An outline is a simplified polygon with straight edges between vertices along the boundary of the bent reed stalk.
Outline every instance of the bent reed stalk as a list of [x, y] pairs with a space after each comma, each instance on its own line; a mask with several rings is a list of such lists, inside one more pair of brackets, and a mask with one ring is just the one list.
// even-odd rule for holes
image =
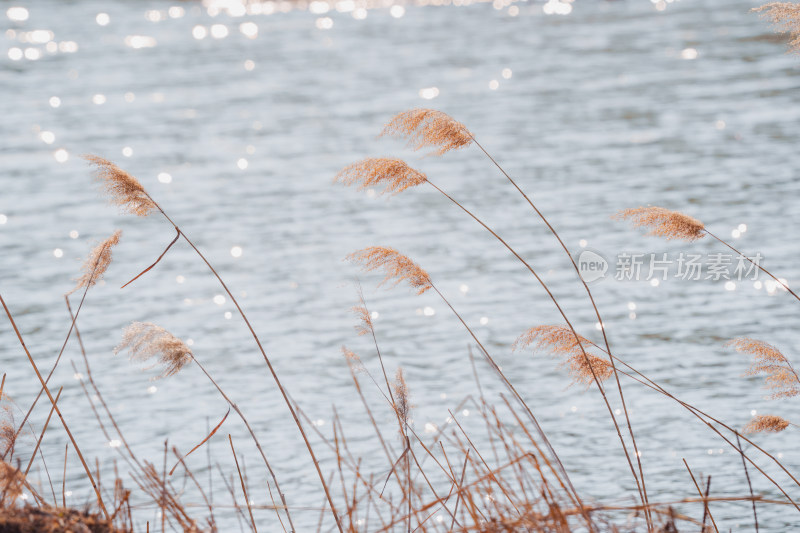
[[[435, 184], [424, 174], [411, 168], [405, 163], [399, 160], [384, 158], [369, 158], [349, 166], [338, 173], [334, 180], [349, 185], [356, 185], [361, 188], [378, 185], [384, 186], [384, 192], [396, 193], [416, 185], [426, 183], [430, 185], [484, 228], [523, 264], [543, 288], [564, 320], [572, 331], [608, 411], [637, 487], [643, 506], [647, 509], [647, 500], [645, 489], [635, 468], [622, 433], [604, 389], [591, 363], [590, 357], [585, 351], [581, 342], [582, 337], [577, 333], [567, 315], [546, 283], [527, 261], [512, 247], [490, 227], [472, 212]], [[384, 282], [394, 276], [389, 272]], [[401, 269], [398, 265], [394, 269]], [[403, 275], [398, 279], [404, 279]], [[637, 460], [639, 455], [637, 450]]]
[[[450, 150], [465, 147], [473, 142], [524, 199], [549, 230], [565, 253], [584, 288], [600, 327], [607, 354], [612, 354], [602, 318], [591, 291], [571, 253], [551, 223], [516, 182], [487, 150], [482, 145], [465, 125], [443, 112], [430, 109], [413, 109], [398, 114], [385, 126], [382, 135], [403, 135], [409, 138], [408, 143], [416, 150], [429, 146], [439, 147], [435, 154], [440, 155]], [[621, 383], [613, 359], [609, 357], [627, 426], [637, 463], [641, 484], [639, 488], [640, 496], [645, 506], [645, 514], [649, 513], [647, 506], [647, 494], [644, 471]], [[616, 421], [614, 414], [610, 413], [628, 462], [632, 461]], [[576, 341], [580, 342], [579, 335], [575, 333]], [[590, 358], [584, 354], [587, 365]], [[648, 522], [650, 530], [652, 524]]]
[[96, 168], [95, 174], [112, 203], [120, 206], [122, 210], [139, 216], [146, 216], [154, 211], [158, 211], [173, 227], [176, 231], [201, 259], [217, 280], [236, 308], [246, 325], [257, 346], [280, 393], [301, 435], [316, 470], [338, 529], [340, 533], [344, 533], [338, 513], [318, 461], [301, 422], [275, 369], [250, 321], [236, 298], [216, 270], [192, 241], [178, 226], [149, 194], [137, 179], [110, 161], [94, 155], [85, 155], [85, 159]]

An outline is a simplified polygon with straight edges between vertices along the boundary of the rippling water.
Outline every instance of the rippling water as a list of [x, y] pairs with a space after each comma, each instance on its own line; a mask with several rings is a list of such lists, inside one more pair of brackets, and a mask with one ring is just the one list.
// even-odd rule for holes
[[[610, 261], [607, 277], [592, 286], [614, 352], [679, 396], [740, 428], [757, 412], [800, 419], [797, 400], [768, 401], [760, 377], [742, 377], [750, 361], [721, 344], [744, 334], [772, 342], [796, 359], [798, 302], [763, 279], [686, 281], [670, 276], [660, 282], [614, 280], [618, 254], [668, 254], [674, 270], [679, 253], [727, 253], [709, 238], [692, 244], [649, 238], [609, 216], [624, 208], [652, 204], [685, 211], [750, 255], [762, 254], [764, 264], [792, 284], [800, 279], [796, 164], [800, 127], [800, 63], [745, 0], [576, 2], [568, 15], [547, 15], [540, 2], [362, 7], [358, 2], [312, 3], [306, 10], [275, 2], [230, 12], [191, 2], [44, 1], [3, 4], [0, 121], [0, 288], [41, 367], [51, 366], [70, 324], [63, 297], [92, 242], [124, 229], [105, 284], [90, 291], [78, 324], [96, 377], [123, 430], [140, 456], [159, 462], [165, 438], [185, 451], [198, 442], [227, 409], [197, 368], [156, 382], [112, 351], [126, 323], [152, 321], [182, 337], [243, 408], [262, 437], [291, 505], [318, 509], [323, 497], [294, 427], [235, 308], [184, 242], [175, 246], [157, 267], [123, 291], [117, 288], [159, 255], [175, 233], [163, 219], [120, 216], [98, 196], [80, 153], [102, 154], [133, 173], [207, 255], [242, 303], [293, 397], [329, 435], [334, 403], [355, 451], [368, 456], [376, 450], [339, 349], [344, 343], [377, 370], [373, 347], [353, 332], [357, 269], [342, 258], [370, 244], [392, 246], [417, 259], [489, 348], [537, 414], [585, 497], [631, 504], [636, 492], [598, 392], [575, 386], [547, 354], [511, 353], [510, 344], [529, 326], [563, 322], [544, 292], [504, 248], [433, 189], [421, 187], [388, 199], [332, 184], [336, 171], [365, 156], [402, 156], [488, 222], [539, 270], [580, 333], [599, 341], [596, 318], [562, 250], [504, 178], [474, 146], [439, 158], [409, 152], [398, 140], [375, 138], [392, 114], [416, 106], [440, 108], [465, 123], [544, 211], [572, 251], [591, 250]], [[387, 365], [404, 366], [415, 406], [415, 425], [441, 424], [460, 399], [475, 390], [467, 353], [471, 339], [436, 295], [415, 296], [403, 287], [374, 289], [380, 277], [360, 274]], [[699, 474], [712, 476], [712, 496], [747, 494], [740, 457], [688, 414], [642, 387], [627, 383], [627, 395], [652, 500], [667, 501], [695, 494], [681, 457]], [[53, 379], [64, 388], [61, 405], [85, 453], [110, 466], [115, 454], [99, 429], [67, 360]], [[0, 371], [8, 373], [6, 391], [25, 407], [38, 389], [35, 379], [7, 324], [0, 329]], [[795, 428], [754, 439], [796, 471], [800, 465]], [[753, 525], [749, 506], [718, 504], [712, 509], [720, 528], [746, 531]], [[759, 510], [762, 531], [784, 531], [798, 521], [796, 512], [772, 506]], [[236, 436], [254, 484], [261, 477], [244, 429], [230, 418], [222, 432]], [[60, 481], [61, 430], [52, 430], [43, 443], [55, 483]], [[75, 505], [90, 499], [79, 463], [71, 459], [67, 482]], [[231, 463], [221, 433], [211, 443], [214, 460]], [[316, 525], [318, 511], [297, 511], [301, 531]], [[768, 482], [754, 475], [754, 489], [771, 498], [781, 497]], [[487, 376], [482, 385], [495, 401], [503, 388]], [[81, 366], [79, 347], [72, 339], [64, 356]], [[194, 456], [188, 463], [204, 478], [207, 458]], [[765, 460], [759, 462], [788, 488], [792, 484]], [[227, 503], [229, 496], [217, 478], [214, 499]], [[233, 512], [221, 511], [222, 522], [237, 528]], [[684, 505], [680, 510], [699, 517], [703, 509]], [[147, 508], [139, 520], [159, 520]]]

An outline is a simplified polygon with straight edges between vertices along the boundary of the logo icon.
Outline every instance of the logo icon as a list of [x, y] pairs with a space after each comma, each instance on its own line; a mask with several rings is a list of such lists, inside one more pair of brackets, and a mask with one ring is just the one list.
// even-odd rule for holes
[[583, 250], [578, 257], [577, 263], [579, 272], [582, 279], [588, 283], [604, 278], [608, 270], [608, 263], [606, 259], [594, 251], [588, 250]]

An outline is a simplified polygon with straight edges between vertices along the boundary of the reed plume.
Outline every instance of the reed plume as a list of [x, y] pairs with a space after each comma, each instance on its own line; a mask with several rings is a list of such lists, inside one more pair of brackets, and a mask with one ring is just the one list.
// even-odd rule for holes
[[381, 194], [387, 193], [393, 195], [426, 182], [427, 178], [425, 174], [414, 169], [400, 159], [386, 158], [368, 158], [343, 168], [335, 177], [333, 181], [348, 185], [357, 185], [361, 191], [370, 187], [383, 187]]
[[80, 277], [76, 279], [76, 286], [66, 294], [71, 294], [82, 288], [88, 288], [93, 286], [100, 280], [110, 264], [112, 259], [112, 248], [118, 244], [122, 231], [117, 229], [110, 237], [96, 245], [87, 257], [81, 268], [83, 273]]
[[791, 52], [800, 52], [800, 4], [785, 2], [772, 2], [753, 9], [753, 11], [760, 12], [762, 17], [770, 20], [775, 27], [775, 30], [780, 33], [788, 33], [790, 37], [789, 48]]
[[366, 369], [360, 357], [354, 352], [350, 350], [346, 347], [342, 345], [341, 350], [348, 364], [353, 370], [355, 372], [366, 372]]
[[428, 273], [406, 256], [391, 248], [385, 247], [369, 247], [348, 255], [347, 260], [362, 263], [362, 270], [369, 271], [382, 269], [387, 273], [381, 284], [396, 278], [394, 286], [403, 281], [408, 282], [411, 287], [417, 290], [417, 294], [421, 294], [433, 287]]
[[131, 360], [145, 361], [155, 357], [159, 358], [157, 364], [161, 364], [165, 367], [156, 379], [170, 376], [176, 374], [187, 364], [193, 360], [193, 355], [189, 347], [182, 341], [164, 329], [152, 323], [134, 322], [124, 329], [122, 341], [114, 350], [115, 354], [127, 350]]
[[417, 108], [399, 113], [385, 126], [381, 136], [387, 135], [408, 138], [408, 146], [416, 150], [426, 147], [439, 147], [434, 153], [441, 155], [451, 150], [465, 147], [472, 143], [473, 137], [465, 125], [457, 121], [445, 113], [437, 110]]
[[369, 310], [363, 305], [351, 307], [351, 311], [356, 315], [358, 322], [355, 328], [358, 335], [361, 336], [371, 333], [374, 329], [372, 320]]
[[555, 355], [566, 356], [563, 365], [568, 367], [568, 371], [575, 383], [582, 383], [588, 387], [595, 381], [595, 374], [598, 380], [604, 381], [613, 375], [613, 370], [608, 361], [581, 348], [585, 346], [594, 345], [590, 341], [581, 336], [576, 334], [570, 329], [563, 326], [546, 325], [530, 328], [516, 339], [512, 347], [513, 350], [524, 349], [533, 345], [535, 349], [546, 349]]
[[754, 359], [745, 375], [766, 374], [765, 387], [775, 391], [771, 398], [781, 398], [797, 396], [800, 392], [800, 379], [787, 358], [775, 347], [763, 341], [745, 337], [730, 340], [726, 345], [733, 347], [736, 351], [753, 355]]
[[745, 433], [768, 432], [777, 433], [786, 429], [790, 423], [786, 420], [776, 415], [757, 415], [752, 418], [744, 428]]
[[95, 176], [100, 183], [103, 191], [108, 197], [111, 203], [120, 206], [123, 212], [134, 214], [138, 216], [148, 216], [157, 206], [137, 179], [108, 160], [94, 155], [83, 155], [84, 159], [95, 166]]
[[[6, 403], [0, 407], [0, 460], [4, 459], [9, 453], [13, 451], [18, 434], [15, 424], [12, 407]], [[0, 393], [0, 403], [4, 400], [9, 400], [9, 397], [3, 393]]]
[[402, 368], [398, 368], [396, 372], [394, 387], [395, 406], [399, 415], [402, 420], [404, 425], [408, 424], [409, 415], [412, 407], [409, 398], [409, 392]]
[[694, 218], [676, 211], [672, 211], [665, 208], [652, 206], [653, 207], [641, 207], [622, 210], [612, 217], [618, 219], [630, 219], [635, 228], [644, 227], [650, 228], [648, 235], [663, 237], [667, 239], [679, 239], [693, 241], [702, 238], [705, 234], [705, 228], [702, 222]]

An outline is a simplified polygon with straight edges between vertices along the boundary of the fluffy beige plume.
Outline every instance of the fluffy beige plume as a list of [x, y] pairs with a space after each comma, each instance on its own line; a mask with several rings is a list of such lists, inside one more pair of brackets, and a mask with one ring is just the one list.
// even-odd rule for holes
[[358, 317], [358, 322], [355, 328], [359, 336], [373, 332], [373, 323], [369, 312], [364, 305], [358, 305], [350, 309]]
[[648, 235], [663, 237], [667, 239], [681, 239], [691, 241], [699, 239], [705, 236], [704, 226], [702, 222], [694, 218], [676, 211], [672, 211], [661, 207], [639, 207], [620, 211], [612, 217], [618, 219], [630, 219], [635, 227], [643, 227], [650, 228]]
[[395, 285], [403, 281], [408, 282], [413, 288], [417, 289], [417, 294], [421, 294], [433, 287], [428, 273], [406, 256], [391, 248], [385, 247], [369, 247], [353, 253], [348, 256], [348, 260], [362, 263], [362, 270], [369, 271], [383, 269], [387, 275], [381, 283], [384, 283], [391, 279], [396, 279]]
[[335, 181], [348, 185], [357, 185], [359, 189], [366, 189], [372, 187], [382, 187], [382, 193], [396, 194], [410, 188], [426, 182], [427, 178], [424, 174], [410, 167], [403, 160], [388, 158], [368, 158], [344, 168], [335, 176]]
[[786, 420], [778, 416], [772, 415], [757, 415], [752, 418], [744, 428], [744, 432], [748, 433], [765, 432], [771, 432], [775, 433], [780, 432], [786, 429], [790, 423]]
[[110, 264], [112, 259], [112, 249], [119, 241], [122, 231], [117, 229], [111, 236], [98, 244], [94, 247], [81, 267], [82, 275], [76, 279], [76, 286], [66, 294], [71, 294], [82, 288], [94, 286], [100, 280]]
[[120, 168], [110, 161], [94, 155], [86, 155], [82, 157], [95, 166], [95, 176], [101, 184], [103, 191], [108, 197], [111, 203], [121, 207], [123, 211], [140, 216], [146, 216], [157, 207], [138, 180]]
[[437, 147], [436, 154], [441, 155], [448, 151], [468, 146], [473, 140], [473, 136], [465, 126], [448, 115], [440, 111], [429, 109], [414, 109], [397, 114], [386, 126], [381, 135], [386, 135], [404, 137], [408, 138], [408, 145], [416, 150], [426, 147]]
[[343, 355], [344, 355], [347, 362], [350, 366], [354, 372], [366, 372], [366, 369], [362, 361], [358, 355], [344, 346], [342, 346], [341, 349]]
[[394, 395], [396, 408], [399, 415], [404, 424], [408, 423], [409, 416], [412, 405], [410, 404], [409, 393], [402, 368], [397, 368], [394, 386]]
[[157, 364], [161, 364], [165, 367], [159, 377], [168, 377], [178, 372], [187, 364], [192, 361], [192, 352], [186, 344], [163, 328], [151, 323], [134, 322], [125, 328], [122, 341], [114, 350], [116, 354], [128, 350], [130, 359], [144, 361], [157, 357]]
[[785, 356], [775, 347], [765, 342], [747, 337], [741, 337], [729, 341], [726, 345], [731, 346], [739, 352], [746, 353], [753, 355], [754, 359], [746, 375], [766, 374], [765, 386], [774, 391], [772, 398], [792, 397], [800, 394], [800, 381], [791, 364]]
[[787, 2], [772, 2], [753, 9], [755, 11], [760, 12], [762, 17], [769, 19], [775, 25], [776, 31], [782, 33], [788, 33], [790, 37], [789, 47], [792, 52], [800, 52], [800, 4]]
[[[594, 381], [594, 374], [601, 381], [608, 379], [613, 373], [613, 369], [608, 361], [588, 351], [588, 347], [594, 344], [578, 334], [577, 340], [575, 335], [569, 328], [562, 326], [546, 325], [530, 328], [517, 338], [513, 345], [513, 350], [524, 349], [532, 345], [537, 349], [545, 349], [556, 355], [565, 356], [563, 364], [568, 367], [571, 376], [575, 383], [581, 383], [589, 387]], [[586, 351], [586, 356], [581, 349], [581, 344]]]

